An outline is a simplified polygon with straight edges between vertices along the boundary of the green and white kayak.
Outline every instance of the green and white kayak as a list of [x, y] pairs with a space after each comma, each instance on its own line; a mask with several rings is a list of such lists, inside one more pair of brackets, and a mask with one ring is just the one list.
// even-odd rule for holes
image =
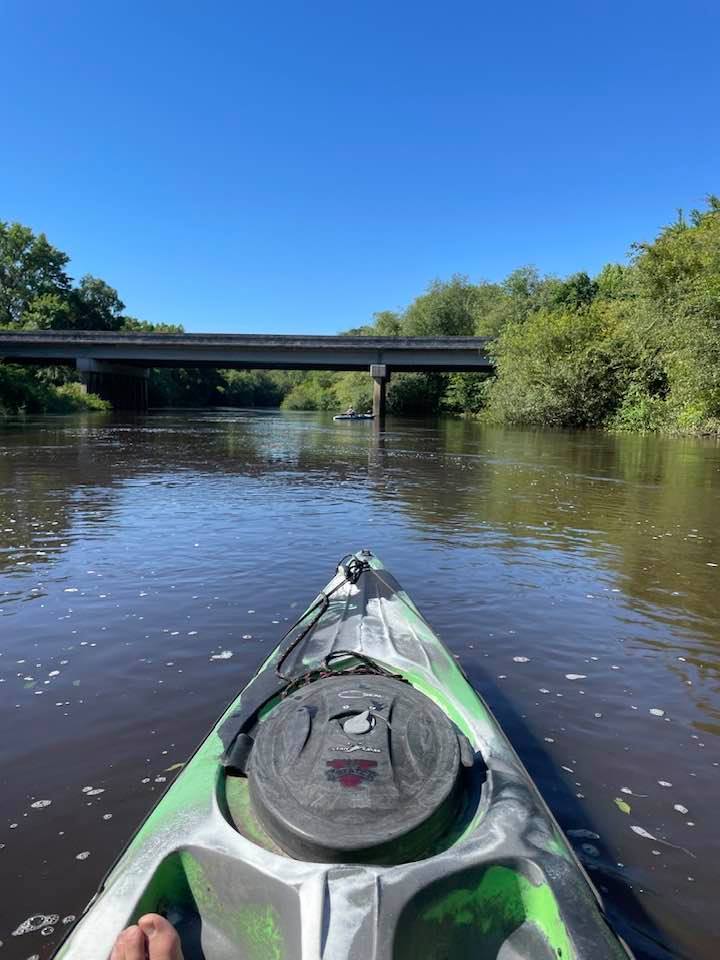
[[64, 960], [106, 960], [118, 933], [145, 912], [163, 912], [179, 929], [186, 960], [379, 960], [625, 960], [632, 955], [607, 922], [599, 898], [560, 829], [490, 711], [400, 585], [368, 550], [341, 561], [336, 574], [226, 712], [138, 831], [55, 956]]

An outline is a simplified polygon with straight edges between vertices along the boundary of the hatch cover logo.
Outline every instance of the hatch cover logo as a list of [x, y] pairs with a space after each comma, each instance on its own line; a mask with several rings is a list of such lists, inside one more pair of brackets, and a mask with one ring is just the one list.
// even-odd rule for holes
[[376, 753], [382, 753], [381, 749], [369, 746], [363, 746], [359, 744], [352, 744], [350, 745], [335, 745], [332, 749], [339, 752], [345, 752], [350, 753], [358, 751]]
[[368, 782], [374, 780], [377, 774], [377, 761], [360, 759], [337, 759], [326, 761], [326, 776], [328, 780], [338, 782], [345, 788], [359, 788], [364, 781]]

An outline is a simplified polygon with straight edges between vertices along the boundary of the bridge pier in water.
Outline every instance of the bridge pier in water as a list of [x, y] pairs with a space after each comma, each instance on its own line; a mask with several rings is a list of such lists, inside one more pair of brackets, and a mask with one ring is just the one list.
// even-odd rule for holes
[[148, 410], [148, 384], [149, 372], [147, 368], [85, 358], [77, 358], [76, 367], [81, 373], [82, 379], [87, 391], [98, 395], [112, 405], [117, 410], [144, 412]]
[[370, 373], [373, 380], [373, 413], [375, 420], [375, 424], [383, 428], [385, 424], [386, 408], [386, 392], [387, 384], [390, 378], [390, 372], [386, 364], [370, 364]]

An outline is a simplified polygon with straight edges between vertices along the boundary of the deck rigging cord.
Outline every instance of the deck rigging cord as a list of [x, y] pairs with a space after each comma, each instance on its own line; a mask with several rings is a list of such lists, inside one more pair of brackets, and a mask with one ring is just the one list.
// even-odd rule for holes
[[278, 677], [287, 682], [292, 679], [283, 673], [281, 668], [289, 656], [316, 625], [328, 608], [331, 596], [347, 583], [356, 584], [365, 569], [369, 569], [368, 563], [351, 554], [347, 554], [341, 558], [337, 565], [337, 574], [343, 573], [344, 577], [331, 589], [320, 593], [313, 603], [287, 631], [280, 642], [281, 646], [293, 632], [311, 615], [311, 618], [297, 635], [282, 652], [275, 667], [275, 671]]
[[[281, 641], [281, 645], [299, 627], [304, 624], [299, 632], [282, 652], [275, 666], [276, 676], [287, 684], [280, 695], [284, 698], [308, 683], [331, 676], [359, 674], [373, 674], [401, 680], [404, 678], [386, 669], [371, 658], [359, 652], [345, 649], [332, 651], [325, 657], [320, 666], [295, 677], [287, 676], [281, 669], [289, 656], [317, 625], [329, 606], [331, 597], [341, 588], [348, 584], [356, 585], [365, 571], [370, 569], [369, 562], [349, 553], [337, 563], [337, 574], [343, 574], [343, 578], [332, 589], [321, 592], [308, 610], [290, 627]], [[332, 662], [343, 657], [352, 657], [358, 662], [346, 668], [332, 668]]]
[[[291, 680], [281, 693], [282, 698], [289, 696], [298, 689], [310, 683], [331, 677], [358, 675], [369, 675], [382, 676], [403, 682], [407, 682], [403, 676], [388, 670], [373, 659], [357, 651], [343, 649], [332, 652], [326, 656], [318, 668], [306, 672]], [[351, 657], [358, 662], [345, 668], [331, 668], [332, 660]]]

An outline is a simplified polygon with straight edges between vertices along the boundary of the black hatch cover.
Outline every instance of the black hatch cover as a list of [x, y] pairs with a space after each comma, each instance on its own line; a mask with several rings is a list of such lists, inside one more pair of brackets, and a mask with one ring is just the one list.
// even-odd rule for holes
[[437, 836], [445, 830], [456, 812], [460, 790], [461, 751], [457, 733], [445, 714], [430, 699], [405, 683], [385, 677], [356, 675], [328, 678], [309, 684], [280, 703], [259, 727], [247, 770], [253, 809], [271, 836], [289, 854], [300, 859], [336, 862], [401, 862], [420, 857]]

